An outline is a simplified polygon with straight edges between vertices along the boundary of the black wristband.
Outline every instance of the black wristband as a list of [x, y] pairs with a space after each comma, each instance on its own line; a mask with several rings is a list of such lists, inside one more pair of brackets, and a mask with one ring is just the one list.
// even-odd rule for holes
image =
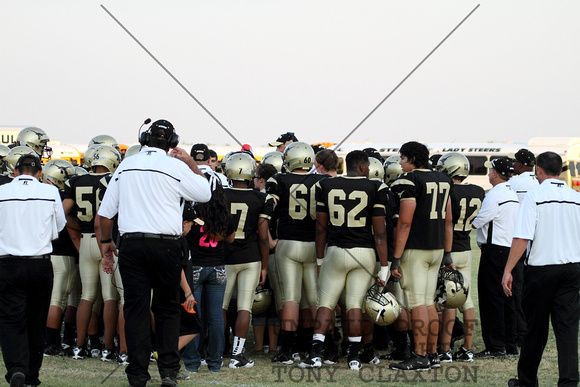
[[102, 240], [101, 238], [100, 243], [102, 244], [106, 244], [112, 242], [112, 238], [108, 238], [110, 239]]

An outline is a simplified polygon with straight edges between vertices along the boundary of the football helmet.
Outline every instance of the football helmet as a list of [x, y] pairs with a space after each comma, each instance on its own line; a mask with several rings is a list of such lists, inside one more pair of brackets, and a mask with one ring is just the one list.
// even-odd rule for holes
[[2, 145], [0, 143], [0, 173], [4, 173], [6, 171], [5, 160], [6, 157], [10, 151], [10, 149], [8, 146]]
[[88, 144], [89, 147], [93, 145], [108, 145], [114, 148], [118, 151], [120, 149], [116, 139], [113, 137], [109, 135], [97, 135], [90, 140]]
[[400, 305], [391, 292], [385, 292], [385, 288], [380, 288], [375, 282], [369, 289], [364, 299], [363, 306], [369, 319], [378, 325], [385, 326], [394, 322], [398, 317], [400, 313]]
[[16, 146], [10, 150], [8, 154], [5, 159], [6, 163], [6, 167], [10, 174], [14, 173], [15, 166], [21, 156], [26, 155], [33, 155], [38, 156], [35, 150], [30, 147], [26, 146]]
[[388, 184], [392, 183], [397, 177], [403, 173], [402, 168], [400, 164], [401, 157], [398, 155], [394, 155], [389, 157], [385, 161], [384, 165], [385, 173], [385, 183]]
[[251, 311], [253, 315], [257, 315], [265, 312], [269, 307], [271, 303], [272, 299], [272, 290], [264, 288], [259, 285], [256, 289], [252, 306], [252, 311]]
[[470, 165], [469, 161], [466, 156], [460, 153], [454, 152], [449, 152], [440, 157], [437, 163], [437, 169], [441, 172], [446, 173], [449, 177], [454, 178], [452, 177], [464, 178], [468, 177], [470, 169]]
[[140, 145], [134, 145], [128, 148], [125, 153], [123, 157], [124, 158], [126, 158], [137, 154], [141, 151], [142, 147], [142, 145], [138, 144]]
[[75, 173], [75, 175], [81, 176], [82, 175], [88, 174], [88, 171], [82, 167], [80, 166], [76, 166], [74, 167]]
[[368, 178], [372, 180], [379, 180], [383, 182], [385, 174], [385, 169], [383, 165], [379, 160], [374, 157], [369, 157], [369, 171]]
[[107, 145], [98, 145], [95, 149], [92, 154], [91, 161], [91, 168], [94, 168], [98, 166], [102, 166], [108, 169], [110, 173], [114, 173], [121, 161], [121, 156], [119, 152], [111, 146]]
[[268, 164], [273, 165], [276, 169], [278, 173], [283, 172], [284, 160], [284, 154], [281, 152], [276, 151], [272, 151], [267, 153], [262, 157], [260, 163], [264, 164]]
[[469, 288], [468, 282], [460, 272], [454, 269], [446, 267], [441, 267], [439, 271], [438, 278], [436, 296], [435, 300], [438, 310], [457, 308], [463, 305], [467, 299]]
[[52, 159], [45, 164], [42, 171], [42, 176], [41, 178], [43, 182], [50, 181], [54, 185], [61, 190], [64, 190], [65, 182], [69, 179], [76, 174], [74, 166], [68, 161], [61, 159]]
[[83, 166], [90, 170], [91, 167], [92, 157], [93, 153], [98, 146], [99, 145], [92, 145], [88, 147], [83, 156]]
[[246, 153], [239, 152], [233, 154], [227, 159], [225, 169], [225, 174], [228, 179], [234, 181], [252, 181], [256, 165], [255, 161], [252, 156]]
[[17, 145], [22, 146], [26, 146], [32, 148], [40, 158], [50, 158], [52, 154], [52, 149], [49, 147], [47, 145], [50, 140], [45, 131], [37, 127], [26, 127], [18, 133], [16, 141]]
[[226, 163], [228, 159], [234, 152], [228, 152], [228, 153], [224, 155], [220, 162], [220, 165], [222, 172], [223, 170], [225, 174]]
[[285, 167], [288, 171], [292, 171], [296, 169], [309, 170], [311, 169], [314, 161], [315, 156], [314, 151], [310, 145], [304, 142], [293, 142], [287, 146], [284, 152]]

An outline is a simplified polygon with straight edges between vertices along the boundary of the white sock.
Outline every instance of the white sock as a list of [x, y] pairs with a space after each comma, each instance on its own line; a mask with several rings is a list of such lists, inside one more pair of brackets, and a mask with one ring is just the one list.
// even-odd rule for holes
[[244, 338], [240, 338], [236, 336], [234, 336], [234, 343], [232, 355], [238, 355], [242, 353], [245, 343], [246, 339]]
[[313, 334], [313, 341], [319, 341], [324, 342], [325, 339], [325, 335], [323, 334]]
[[359, 337], [348, 337], [348, 341], [351, 342], [361, 342], [362, 340], [362, 336], [357, 336]]

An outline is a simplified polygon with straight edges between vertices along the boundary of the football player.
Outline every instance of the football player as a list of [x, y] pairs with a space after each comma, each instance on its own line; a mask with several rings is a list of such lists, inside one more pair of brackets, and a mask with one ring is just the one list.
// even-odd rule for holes
[[[434, 303], [438, 274], [445, 253], [450, 253], [452, 242], [452, 220], [451, 203], [448, 199], [453, 184], [447, 175], [429, 170], [429, 152], [426, 146], [420, 143], [412, 141], [404, 144], [400, 149], [401, 159], [400, 163], [404, 173], [390, 186], [400, 200], [399, 219], [397, 224], [394, 255], [391, 268], [392, 275], [400, 279], [401, 286], [406, 294], [411, 317], [414, 340], [415, 354], [410, 360], [391, 364], [390, 368], [404, 370], [426, 370], [440, 366], [436, 347], [439, 327], [437, 311]], [[446, 254], [445, 264], [451, 264], [450, 254]]]
[[229, 368], [248, 368], [254, 366], [254, 361], [244, 358], [243, 351], [250, 321], [250, 317], [255, 290], [259, 283], [263, 285], [266, 279], [269, 248], [268, 229], [268, 221], [272, 214], [272, 203], [266, 200], [266, 194], [254, 190], [248, 187], [254, 175], [255, 161], [251, 156], [245, 153], [235, 153], [229, 157], [226, 163], [226, 176], [232, 183], [232, 187], [225, 191], [227, 203], [229, 204], [235, 227], [235, 238], [233, 244], [225, 246], [225, 257], [227, 281], [223, 304], [224, 314], [225, 319], [234, 288], [237, 284], [237, 318], [235, 323], [233, 348]]
[[282, 313], [280, 317], [281, 323], [280, 342], [281, 350], [272, 361], [288, 365], [293, 363], [292, 347], [295, 345], [303, 287], [309, 308], [302, 312], [305, 323], [306, 335], [311, 337], [317, 297], [317, 275], [316, 254], [314, 242], [315, 234], [315, 183], [328, 175], [311, 174], [307, 173], [312, 167], [315, 155], [311, 146], [303, 142], [293, 142], [284, 150], [285, 168], [290, 172], [276, 174], [266, 182], [266, 190], [276, 201], [274, 216], [278, 220], [277, 235], [279, 239], [276, 249], [275, 258], [283, 299]]
[[[61, 344], [61, 338], [60, 333], [61, 329], [62, 315], [67, 303], [68, 296], [71, 292], [74, 284], [78, 275], [78, 265], [74, 262], [78, 260], [78, 252], [70, 237], [69, 233], [80, 233], [76, 230], [65, 228], [59, 234], [59, 238], [52, 241], [53, 249], [51, 255], [54, 277], [50, 304], [46, 326], [46, 341], [44, 353], [47, 356], [64, 354]], [[58, 187], [61, 198], [62, 199], [64, 195], [64, 187], [66, 181], [75, 175], [74, 167], [71, 163], [65, 160], [55, 159], [50, 161], [43, 167], [42, 178], [43, 182]]]
[[[437, 165], [439, 170], [454, 180], [454, 186], [450, 196], [452, 210], [453, 230], [453, 241], [451, 255], [455, 269], [461, 272], [464, 277], [471, 284], [472, 257], [470, 235], [472, 228], [471, 221], [477, 216], [485, 194], [484, 190], [480, 186], [462, 183], [468, 177], [470, 169], [469, 160], [464, 155], [454, 152], [443, 154]], [[456, 309], [446, 309], [443, 313], [442, 324], [439, 341], [442, 351], [440, 362], [450, 362], [454, 359], [469, 362], [473, 361], [472, 343], [475, 326], [475, 312], [473, 302], [469, 291], [465, 304], [459, 310], [464, 314], [464, 345], [452, 356], [450, 345], [452, 333], [456, 315]]]
[[82, 295], [77, 311], [77, 344], [73, 349], [73, 359], [83, 359], [89, 355], [86, 342], [87, 331], [91, 317], [93, 305], [99, 295], [99, 284], [104, 302], [105, 346], [110, 351], [106, 354], [109, 358], [102, 361], [111, 361], [117, 359], [111, 350], [114, 346], [118, 312], [118, 292], [112, 280], [112, 274], [107, 274], [102, 270], [101, 255], [95, 234], [94, 225], [94, 217], [99, 206], [99, 182], [107, 174], [112, 174], [116, 169], [121, 161], [121, 156], [119, 152], [109, 145], [99, 145], [93, 153], [91, 163], [92, 170], [89, 174], [73, 177], [65, 184], [65, 199], [62, 204], [67, 215], [73, 208], [76, 212], [81, 234], [79, 269], [82, 286]]
[[364, 296], [375, 277], [375, 249], [380, 261], [381, 267], [378, 275], [379, 281], [383, 287], [389, 273], [385, 222], [386, 192], [387, 188], [384, 183], [367, 179], [370, 170], [368, 156], [362, 151], [352, 151], [346, 156], [347, 176], [323, 179], [316, 184], [317, 215], [316, 220], [316, 248], [317, 262], [320, 270], [318, 307], [312, 346], [308, 358], [299, 364], [300, 368], [321, 367], [322, 363], [321, 354], [326, 333], [334, 317], [334, 309], [343, 290], [346, 289], [346, 310], [348, 322], [349, 348], [348, 356], [349, 368], [358, 371], [361, 367], [360, 355], [362, 336], [362, 305]]
[[42, 158], [49, 159], [52, 154], [52, 149], [48, 147], [48, 143], [50, 140], [45, 131], [39, 128], [35, 127], [26, 127], [19, 132], [17, 136], [16, 144], [20, 146], [26, 146], [34, 150], [38, 157], [42, 159]]
[[3, 176], [7, 175], [7, 171], [5, 159], [8, 154], [10, 150], [10, 148], [5, 145], [0, 144], [0, 185], [4, 183], [1, 183], [4, 181]]

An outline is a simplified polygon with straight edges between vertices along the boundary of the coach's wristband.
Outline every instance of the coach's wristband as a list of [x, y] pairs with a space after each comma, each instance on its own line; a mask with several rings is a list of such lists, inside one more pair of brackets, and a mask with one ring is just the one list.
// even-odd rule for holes
[[391, 271], [394, 270], [398, 269], [399, 266], [401, 261], [401, 258], [393, 258], [392, 260], [391, 267]]
[[317, 265], [320, 266], [321, 266], [324, 260], [324, 258], [317, 258]]
[[112, 238], [108, 238], [110, 239], [102, 240], [101, 238], [100, 243], [102, 244], [106, 244], [112, 242]]

